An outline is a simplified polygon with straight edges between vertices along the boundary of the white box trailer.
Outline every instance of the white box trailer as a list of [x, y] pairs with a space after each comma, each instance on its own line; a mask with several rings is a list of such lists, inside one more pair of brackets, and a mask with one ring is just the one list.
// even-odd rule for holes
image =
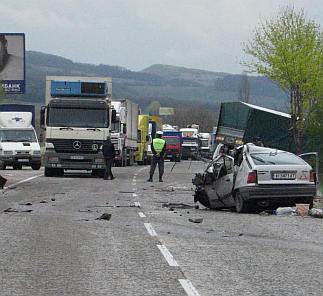
[[41, 152], [40, 147], [34, 127], [32, 125], [33, 114], [30, 112], [8, 112], [0, 112], [0, 169], [4, 169], [8, 166], [12, 166], [15, 169], [20, 169], [24, 166], [29, 166], [35, 170], [39, 170], [41, 166]]
[[137, 148], [138, 142], [138, 125], [139, 105], [127, 99], [123, 99], [125, 100], [112, 101], [112, 106], [115, 111], [116, 109], [116, 122], [112, 124], [111, 129], [111, 140], [115, 146], [116, 152], [116, 163], [121, 166], [133, 165], [135, 156], [135, 152]]

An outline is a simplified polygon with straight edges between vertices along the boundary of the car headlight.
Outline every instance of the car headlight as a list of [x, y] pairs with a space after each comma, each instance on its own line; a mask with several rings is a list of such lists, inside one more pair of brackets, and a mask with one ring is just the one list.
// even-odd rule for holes
[[13, 151], [3, 151], [3, 154], [6, 155], [13, 155]]
[[48, 149], [54, 149], [54, 144], [49, 142], [46, 142], [45, 144], [45, 148]]
[[41, 151], [40, 150], [37, 150], [33, 151], [33, 154], [36, 155], [40, 155], [41, 153]]

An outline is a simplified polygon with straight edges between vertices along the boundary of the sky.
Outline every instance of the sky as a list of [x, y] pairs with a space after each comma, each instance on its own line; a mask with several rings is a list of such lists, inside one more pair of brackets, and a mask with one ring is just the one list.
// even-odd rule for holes
[[323, 27], [323, 0], [317, 0], [154, 0], [13, 0], [0, 0], [0, 32], [24, 32], [26, 36], [26, 49], [59, 55], [71, 59], [76, 62], [99, 64], [117, 65], [136, 71], [141, 70], [153, 64], [165, 64], [221, 72], [240, 73], [244, 70], [240, 62], [246, 59], [242, 49], [242, 43], [248, 41], [252, 36], [253, 31], [261, 21], [273, 17], [278, 14], [281, 8], [287, 5], [291, 5], [298, 9], [304, 9], [307, 17], [314, 20]]

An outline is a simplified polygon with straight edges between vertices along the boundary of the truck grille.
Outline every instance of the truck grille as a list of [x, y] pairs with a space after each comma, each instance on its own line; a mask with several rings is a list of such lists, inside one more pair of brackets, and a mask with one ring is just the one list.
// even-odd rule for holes
[[78, 152], [80, 153], [97, 154], [99, 150], [103, 143], [103, 141], [99, 140], [87, 140], [67, 139], [51, 139], [50, 142], [53, 143], [55, 151], [58, 153], [74, 153]]

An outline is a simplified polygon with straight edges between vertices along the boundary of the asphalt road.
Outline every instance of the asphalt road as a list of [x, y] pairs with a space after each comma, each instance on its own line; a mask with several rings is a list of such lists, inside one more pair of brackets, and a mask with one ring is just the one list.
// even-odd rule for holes
[[[82, 173], [70, 174], [62, 178], [44, 178], [41, 171], [24, 170], [20, 171], [5, 170], [0, 173], [8, 179], [7, 188], [0, 192], [0, 295], [199, 295], [322, 295], [323, 275], [323, 221], [318, 219], [294, 217], [264, 216], [253, 214], [238, 214], [226, 211], [210, 211], [203, 208], [194, 209], [191, 180], [195, 172], [203, 170], [204, 163], [186, 161], [176, 165], [171, 173], [172, 164], [167, 162], [164, 183], [146, 183], [148, 167], [137, 166], [114, 169], [116, 180], [107, 181]], [[104, 213], [112, 214], [110, 221], [96, 219]], [[203, 218], [202, 223], [191, 223], [189, 219]], [[164, 203], [175, 203], [172, 212]], [[183, 203], [193, 208], [178, 208]], [[18, 212], [3, 212], [9, 208]]]

